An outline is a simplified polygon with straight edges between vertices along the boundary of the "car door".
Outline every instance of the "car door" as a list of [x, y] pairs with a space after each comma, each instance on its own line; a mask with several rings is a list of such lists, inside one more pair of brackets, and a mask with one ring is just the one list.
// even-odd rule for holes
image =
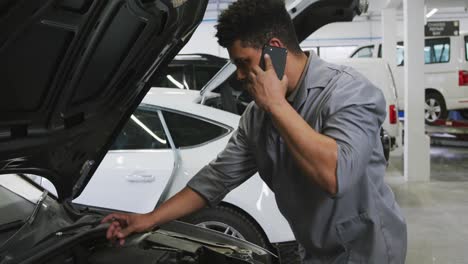
[[[404, 45], [402, 41], [398, 41], [396, 47], [396, 67], [395, 67], [391, 69], [392, 71], [396, 89], [396, 93], [398, 101], [398, 108], [402, 110], [404, 109]], [[377, 58], [382, 58], [382, 44], [378, 44], [378, 51]]]
[[453, 56], [453, 54], [460, 54], [459, 50], [463, 47], [459, 47], [459, 42], [453, 41], [456, 38], [444, 37], [436, 38], [427, 38], [425, 41], [425, 88], [430, 88], [437, 89], [442, 94], [446, 107], [451, 108], [452, 102], [460, 100], [465, 96], [463, 87], [459, 87], [459, 75], [458, 68], [460, 57], [458, 56]]
[[353, 58], [373, 58], [374, 56], [374, 45], [367, 45], [369, 46], [365, 46], [358, 49], [349, 57]]
[[400, 42], [397, 42], [396, 51], [396, 66], [393, 70], [395, 85], [397, 89], [397, 93], [398, 103], [400, 109], [404, 109], [404, 45], [402, 41], [398, 41]]
[[[468, 71], [468, 35], [462, 35], [462, 36], [454, 38], [462, 42], [460, 45], [458, 55], [460, 59], [458, 64], [459, 66], [459, 70], [464, 71]], [[468, 86], [465, 86], [463, 90], [464, 90], [464, 97], [463, 101], [464, 103], [468, 103]], [[466, 112], [467, 117], [468, 115], [468, 111], [464, 110], [466, 111], [462, 111], [463, 113]]]
[[171, 137], [177, 150], [177, 154], [180, 159], [180, 162], [176, 170], [173, 183], [168, 192], [162, 199], [168, 199], [186, 185], [189, 179], [193, 177], [196, 173], [211, 161], [219, 152], [223, 150], [226, 145], [229, 138], [228, 135], [233, 131], [232, 127], [189, 113], [176, 111], [166, 109], [162, 111]]
[[74, 203], [95, 207], [132, 212], [145, 213], [153, 210], [164, 191], [166, 186], [170, 180], [174, 167], [175, 157], [165, 130], [161, 122], [159, 109], [145, 108], [140, 106], [131, 117], [121, 132], [89, 183], [80, 196], [74, 200]]

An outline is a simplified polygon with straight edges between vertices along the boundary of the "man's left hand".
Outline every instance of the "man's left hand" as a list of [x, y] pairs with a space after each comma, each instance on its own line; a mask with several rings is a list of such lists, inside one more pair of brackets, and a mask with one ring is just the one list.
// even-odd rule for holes
[[257, 65], [253, 68], [253, 71], [249, 75], [249, 86], [248, 84], [249, 93], [253, 96], [256, 103], [262, 109], [267, 112], [271, 112], [273, 108], [286, 102], [286, 97], [288, 81], [286, 74], [281, 81], [278, 78], [271, 60], [270, 56], [266, 54], [264, 58], [265, 60], [265, 71]]

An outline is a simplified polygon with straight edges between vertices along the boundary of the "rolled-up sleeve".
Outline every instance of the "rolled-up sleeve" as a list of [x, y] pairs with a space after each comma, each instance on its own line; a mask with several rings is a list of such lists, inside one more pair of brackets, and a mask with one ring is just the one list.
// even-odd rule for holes
[[224, 150], [215, 159], [202, 169], [188, 182], [187, 186], [205, 198], [210, 206], [214, 206], [220, 202], [230, 191], [241, 184], [257, 172], [257, 168], [254, 157], [249, 147], [246, 129], [247, 123], [249, 118], [247, 113], [241, 117], [238, 129], [233, 134]]
[[338, 148], [336, 176], [337, 180], [338, 191], [335, 197], [340, 197], [348, 190], [354, 186], [364, 175], [374, 149], [379, 141], [379, 132], [386, 115], [386, 104], [382, 92], [368, 81], [360, 78], [349, 80], [334, 92], [329, 102], [329, 111], [330, 115], [324, 122], [322, 133], [336, 140]]

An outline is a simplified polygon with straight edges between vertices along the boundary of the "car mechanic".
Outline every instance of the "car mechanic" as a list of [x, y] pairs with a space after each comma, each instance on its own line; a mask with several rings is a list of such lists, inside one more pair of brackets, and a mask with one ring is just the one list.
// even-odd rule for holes
[[[153, 211], [146, 214], [110, 214], [102, 220], [111, 223], [107, 232], [107, 239], [118, 239], [121, 245], [127, 236], [135, 232], [143, 232], [165, 223], [185, 216], [207, 206], [215, 206], [231, 191], [257, 172], [275, 194], [278, 207], [289, 223], [300, 246], [303, 263], [405, 263], [407, 239], [406, 224], [392, 191], [384, 181], [386, 163], [379, 135], [380, 129], [386, 115], [385, 100], [380, 90], [353, 69], [328, 63], [322, 60], [313, 52], [303, 52], [300, 48], [292, 21], [282, 0], [238, 0], [221, 13], [217, 27], [218, 44], [228, 49], [230, 59], [237, 67], [237, 77], [254, 99], [242, 116], [238, 128], [222, 152], [190, 180], [185, 188]], [[288, 49], [284, 75], [281, 80], [277, 77], [270, 56], [265, 56], [265, 70], [259, 67], [264, 44]]]

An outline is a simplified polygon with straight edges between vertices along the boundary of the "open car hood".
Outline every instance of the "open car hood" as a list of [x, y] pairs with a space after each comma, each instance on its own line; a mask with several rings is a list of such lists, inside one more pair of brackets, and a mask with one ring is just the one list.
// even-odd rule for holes
[[47, 191], [42, 192], [33, 185], [27, 176], [15, 175], [4, 175], [0, 180], [0, 206], [2, 210], [2, 216], [0, 220], [0, 264], [32, 263], [36, 264], [47, 263], [111, 263], [118, 264], [137, 263], [141, 264], [150, 263], [214, 263], [218, 264], [237, 263], [260, 263], [255, 261], [269, 256], [273, 258], [277, 257], [270, 252], [249, 242], [208, 229], [177, 221], [173, 221], [162, 226], [157, 230], [134, 234], [128, 237], [123, 247], [114, 247], [105, 237], [109, 224], [101, 224], [102, 216], [95, 211], [89, 210], [84, 213], [76, 211], [66, 203], [59, 203], [52, 197], [47, 195]]
[[299, 42], [301, 42], [324, 25], [335, 22], [341, 22], [352, 21], [355, 16], [367, 12], [368, 6], [368, 0], [287, 0], [286, 3], [288, 12], [289, 12], [293, 21]]
[[55, 185], [60, 200], [72, 199], [80, 194], [121, 129], [150, 87], [145, 82], [170, 61], [190, 38], [203, 17], [208, 0], [13, 0], [0, 1], [0, 173], [29, 173], [46, 177]]
[[[328, 23], [352, 21], [355, 16], [367, 12], [368, 6], [368, 0], [286, 0], [286, 7], [293, 21], [298, 40], [300, 43], [317, 30]], [[236, 68], [231, 62], [228, 62], [202, 89], [200, 93], [202, 97], [205, 93], [213, 91], [215, 89], [235, 72]]]

